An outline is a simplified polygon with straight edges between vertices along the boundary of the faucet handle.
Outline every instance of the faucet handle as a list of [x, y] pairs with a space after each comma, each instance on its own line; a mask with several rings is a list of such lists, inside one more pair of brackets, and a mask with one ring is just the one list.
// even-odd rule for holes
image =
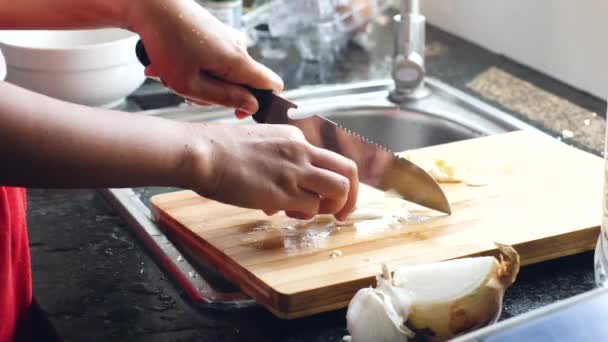
[[429, 90], [424, 85], [425, 71], [425, 28], [426, 20], [424, 16], [419, 13], [419, 2], [416, 0], [402, 0], [402, 14], [394, 16], [395, 34], [395, 50], [392, 74], [395, 84], [395, 88], [390, 97], [393, 102], [401, 103], [407, 100], [423, 98], [429, 94]]
[[407, 56], [399, 54], [395, 58], [392, 75], [398, 89], [415, 89], [423, 83], [425, 75], [425, 71], [423, 65], [423, 57], [416, 52], [414, 51]]

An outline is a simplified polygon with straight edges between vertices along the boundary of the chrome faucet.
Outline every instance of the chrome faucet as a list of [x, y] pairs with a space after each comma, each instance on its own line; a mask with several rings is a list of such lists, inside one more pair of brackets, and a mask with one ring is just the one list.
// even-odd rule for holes
[[425, 48], [426, 44], [425, 29], [426, 18], [421, 14], [418, 0], [401, 0], [401, 4], [400, 15], [394, 16], [395, 32], [395, 50], [392, 74], [395, 83], [395, 87], [389, 96], [390, 100], [398, 104], [411, 100], [420, 99], [430, 94], [429, 90], [425, 86]]

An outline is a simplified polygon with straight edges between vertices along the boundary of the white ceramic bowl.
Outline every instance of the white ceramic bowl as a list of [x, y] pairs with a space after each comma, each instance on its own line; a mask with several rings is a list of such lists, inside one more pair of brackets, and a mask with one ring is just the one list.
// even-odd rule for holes
[[5, 79], [6, 75], [6, 67], [4, 59], [4, 57], [1, 51], [0, 52], [0, 81], [2, 81]]
[[119, 29], [100, 29], [96, 30], [52, 31], [0, 31], [0, 48], [5, 56], [7, 67], [7, 81], [34, 91], [63, 100], [92, 106], [113, 107], [118, 105], [145, 81], [144, 69], [137, 60], [135, 53], [135, 46], [139, 36], [131, 32]]

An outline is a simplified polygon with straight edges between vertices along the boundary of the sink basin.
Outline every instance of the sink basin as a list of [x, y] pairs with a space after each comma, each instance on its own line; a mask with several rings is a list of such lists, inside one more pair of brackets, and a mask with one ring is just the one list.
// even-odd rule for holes
[[[298, 118], [319, 114], [337, 123], [395, 151], [424, 147], [521, 129], [536, 130], [535, 128], [471, 96], [457, 90], [436, 80], [428, 79], [426, 83], [432, 92], [429, 97], [398, 106], [387, 100], [393, 81], [384, 80], [348, 85], [305, 88], [285, 93], [284, 96], [300, 107], [294, 112], [290, 112], [290, 116]], [[176, 108], [152, 110], [142, 113], [178, 120], [194, 122], [211, 121], [219, 121], [239, 123], [255, 123], [250, 119], [239, 121], [235, 119], [232, 112], [224, 109], [186, 106]]]
[[[516, 130], [539, 130], [475, 98], [433, 79], [427, 79], [427, 85], [431, 91], [431, 95], [423, 99], [397, 106], [387, 99], [393, 83], [389, 79], [348, 85], [313, 87], [286, 92], [284, 96], [299, 105], [298, 111], [289, 114], [294, 118], [320, 114], [339, 124], [395, 151], [402, 151]], [[147, 206], [150, 196], [175, 190], [167, 188], [139, 188], [135, 189], [107, 189], [102, 192], [129, 223], [135, 233], [155, 256], [159, 262], [194, 303], [204, 307], [230, 308], [253, 305], [253, 301], [233, 287], [218, 279], [218, 274], [203, 260], [198, 260], [165, 235], [156, 225]], [[227, 109], [184, 106], [146, 111], [141, 114], [191, 122], [216, 121], [254, 124], [251, 118], [240, 121], [236, 120], [232, 112]]]
[[393, 151], [398, 151], [453, 142], [481, 136], [481, 133], [451, 121], [438, 119], [423, 113], [413, 111], [382, 109], [375, 110], [354, 108], [328, 112], [325, 116], [341, 126], [358, 133], [372, 141], [379, 143]]

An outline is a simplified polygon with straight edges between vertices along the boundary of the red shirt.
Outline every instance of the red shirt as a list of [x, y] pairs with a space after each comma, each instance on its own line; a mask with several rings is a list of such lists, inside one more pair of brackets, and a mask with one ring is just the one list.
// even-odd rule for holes
[[10, 341], [14, 338], [19, 326], [27, 324], [28, 311], [32, 303], [32, 294], [29, 247], [26, 226], [26, 198], [25, 189], [19, 188], [0, 187], [0, 342]]

